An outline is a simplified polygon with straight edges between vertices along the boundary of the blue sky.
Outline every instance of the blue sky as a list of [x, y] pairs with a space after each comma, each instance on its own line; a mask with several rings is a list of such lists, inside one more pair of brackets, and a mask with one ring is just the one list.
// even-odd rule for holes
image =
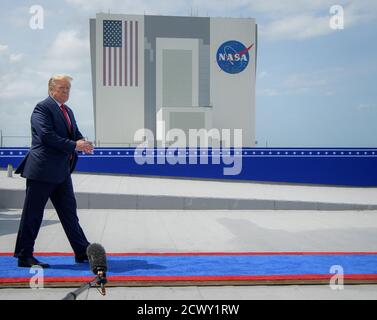
[[[53, 73], [69, 73], [74, 79], [69, 104], [74, 110], [82, 133], [90, 139], [94, 140], [89, 45], [89, 18], [100, 12], [139, 14], [184, 15], [246, 17], [256, 18], [259, 27], [257, 71], [256, 116], [256, 138], [259, 146], [278, 147], [377, 147], [377, 0], [345, 0], [341, 1], [321, 0], [221, 0], [193, 1], [162, 0], [156, 1], [112, 0], [18, 1], [2, 0], [0, 15], [0, 129], [4, 135], [30, 135], [29, 119], [35, 104], [47, 95], [47, 80]], [[32, 15], [28, 10], [36, 3], [44, 8], [44, 29], [34, 31], [28, 26]], [[341, 5], [344, 10], [344, 30], [332, 30], [329, 25], [331, 5]], [[4, 138], [4, 144], [25, 144], [22, 139]]]

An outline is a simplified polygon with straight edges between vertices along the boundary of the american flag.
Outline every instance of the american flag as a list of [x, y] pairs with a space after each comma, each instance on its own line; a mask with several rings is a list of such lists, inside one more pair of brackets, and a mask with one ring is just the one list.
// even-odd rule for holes
[[138, 57], [139, 51], [138, 37], [139, 27], [138, 21], [103, 20], [103, 86], [115, 86], [138, 87], [139, 83]]

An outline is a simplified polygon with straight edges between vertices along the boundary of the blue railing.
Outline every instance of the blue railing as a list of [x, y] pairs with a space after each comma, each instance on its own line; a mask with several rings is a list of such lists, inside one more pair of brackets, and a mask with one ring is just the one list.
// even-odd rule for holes
[[[234, 180], [265, 182], [270, 182], [356, 186], [364, 186], [377, 187], [377, 148], [262, 148], [222, 149], [165, 149], [149, 149], [143, 150], [135, 148], [96, 148], [93, 155], [86, 155], [80, 154], [76, 170], [81, 172], [176, 177]], [[0, 167], [5, 168], [11, 163], [16, 168], [28, 151], [28, 148], [0, 148]]]

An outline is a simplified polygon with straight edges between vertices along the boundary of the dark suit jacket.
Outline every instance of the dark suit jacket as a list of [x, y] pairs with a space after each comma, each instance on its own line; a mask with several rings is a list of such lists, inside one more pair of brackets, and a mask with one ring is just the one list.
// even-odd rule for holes
[[50, 96], [43, 101], [37, 104], [31, 116], [31, 124], [32, 142], [30, 150], [16, 170], [16, 173], [21, 173], [22, 177], [30, 179], [55, 183], [63, 182], [74, 169], [77, 161], [77, 154], [75, 151], [76, 141], [83, 138], [77, 126], [72, 110], [66, 106], [72, 125], [72, 133], [69, 132], [68, 125], [61, 110], [55, 101]]

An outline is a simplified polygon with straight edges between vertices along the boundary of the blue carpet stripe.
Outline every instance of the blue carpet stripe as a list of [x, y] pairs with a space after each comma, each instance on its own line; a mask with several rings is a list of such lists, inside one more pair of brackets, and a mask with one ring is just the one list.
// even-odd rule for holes
[[[223, 276], [236, 275], [263, 276], [286, 275], [302, 275], [313, 274], [326, 275], [330, 274], [330, 268], [335, 265], [340, 265], [343, 269], [345, 275], [362, 274], [377, 274], [377, 255], [372, 254], [360, 255], [344, 254], [346, 255], [269, 255], [257, 256], [253, 255], [239, 256], [125, 256], [108, 256], [108, 276]], [[75, 264], [73, 256], [38, 256], [39, 260], [50, 264], [52, 268], [44, 270], [44, 277], [72, 277], [93, 276], [87, 264]], [[0, 278], [19, 278], [30, 277], [34, 274], [29, 273], [29, 268], [17, 268], [17, 259], [9, 256], [0, 256]]]

